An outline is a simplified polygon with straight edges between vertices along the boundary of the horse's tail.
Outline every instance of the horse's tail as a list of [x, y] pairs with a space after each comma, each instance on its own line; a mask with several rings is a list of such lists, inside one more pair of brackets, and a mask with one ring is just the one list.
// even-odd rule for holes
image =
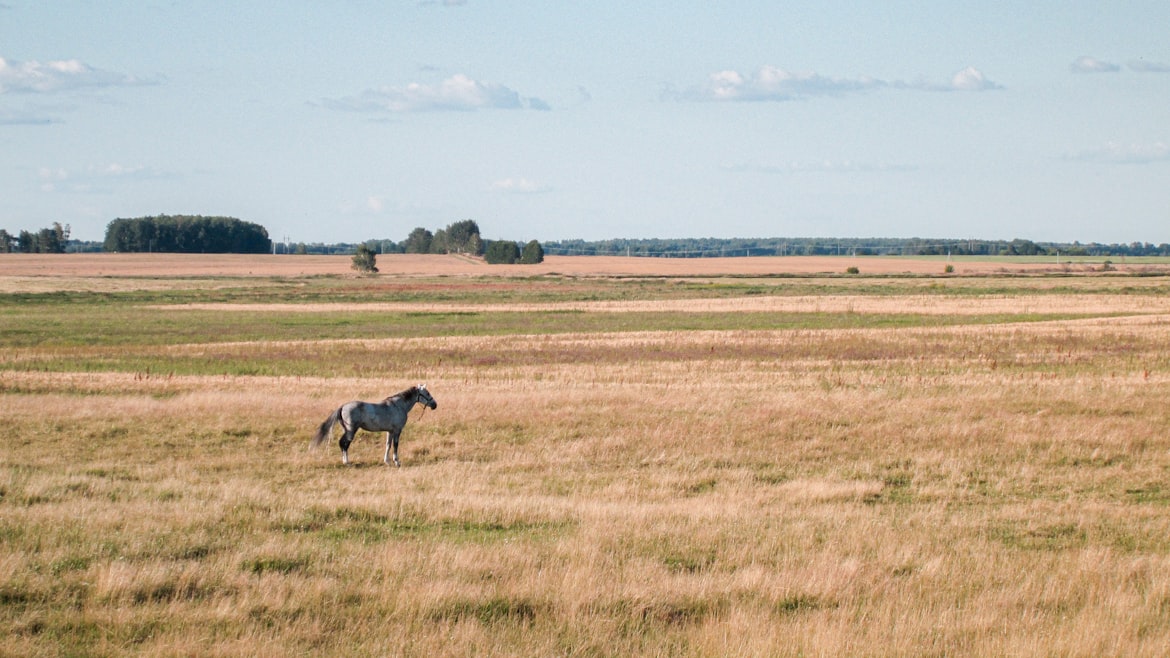
[[330, 437], [333, 427], [340, 417], [341, 411], [341, 406], [322, 423], [311, 441], [311, 447], [315, 448], [319, 446]]

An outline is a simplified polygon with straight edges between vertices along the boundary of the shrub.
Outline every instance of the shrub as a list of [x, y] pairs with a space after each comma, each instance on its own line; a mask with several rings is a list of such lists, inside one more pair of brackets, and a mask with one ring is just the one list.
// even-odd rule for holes
[[376, 266], [376, 253], [370, 247], [363, 243], [358, 245], [353, 259], [352, 268], [362, 273], [366, 273], [370, 274], [379, 272]]

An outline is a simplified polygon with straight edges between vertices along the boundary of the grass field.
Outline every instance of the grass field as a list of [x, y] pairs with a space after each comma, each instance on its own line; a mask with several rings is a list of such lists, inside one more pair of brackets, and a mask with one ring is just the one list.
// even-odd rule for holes
[[[969, 275], [895, 272], [841, 276], [853, 259], [838, 260], [826, 274], [720, 270], [633, 272], [580, 262], [581, 273], [510, 271], [380, 258], [378, 278], [225, 265], [224, 275], [192, 261], [168, 275], [166, 257], [103, 257], [100, 274], [70, 260], [0, 259], [0, 603], [0, 656], [562, 655], [566, 656], [887, 655], [1158, 656], [1170, 645], [1170, 280], [1150, 270], [1037, 272], [1001, 265]], [[401, 470], [382, 466], [380, 436], [362, 433], [343, 468], [336, 444], [311, 452], [307, 443], [318, 424], [347, 399], [375, 400], [424, 381], [440, 406], [413, 412], [400, 448]]]

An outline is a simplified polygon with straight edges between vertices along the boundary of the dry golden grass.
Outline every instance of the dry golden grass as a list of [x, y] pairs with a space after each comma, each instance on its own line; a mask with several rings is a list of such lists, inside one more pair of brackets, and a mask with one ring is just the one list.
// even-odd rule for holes
[[1149, 296], [1085, 294], [1051, 294], [1023, 300], [1019, 295], [986, 295], [959, 297], [942, 297], [935, 295], [896, 294], [884, 296], [860, 295], [815, 296], [811, 295], [616, 301], [584, 301], [506, 304], [379, 302], [366, 303], [357, 307], [352, 303], [195, 303], [182, 305], [186, 309], [225, 312], [267, 312], [346, 313], [356, 310], [380, 312], [479, 313], [503, 310], [524, 313], [539, 313], [572, 311], [614, 313], [670, 312], [675, 313], [842, 313], [956, 315], [1045, 314], [1129, 314], [1170, 313], [1170, 298]]
[[[840, 274], [850, 267], [857, 267], [865, 274], [942, 274], [947, 263], [934, 258], [814, 256], [719, 258], [631, 258], [607, 256], [547, 256], [541, 265], [488, 265], [478, 259], [454, 255], [382, 254], [376, 259], [381, 276], [533, 276], [555, 274], [574, 276], [761, 276], [781, 274]], [[0, 279], [10, 277], [72, 279], [78, 286], [92, 286], [90, 278], [197, 277], [293, 277], [331, 275], [353, 275], [351, 256], [200, 254], [96, 254], [50, 255], [5, 254], [0, 257]], [[956, 275], [1054, 272], [1080, 274], [1100, 269], [1100, 264], [1062, 264], [1054, 262], [988, 260], [958, 259], [951, 264]], [[1122, 272], [1165, 272], [1165, 265], [1116, 263], [1113, 267]]]
[[[1130, 313], [1131, 317], [987, 326], [789, 331], [679, 331], [175, 345], [159, 349], [224, 358], [255, 349], [277, 361], [292, 354], [418, 354], [418, 367], [391, 382], [347, 377], [162, 376], [134, 372], [51, 373], [16, 364], [0, 372], [0, 583], [0, 655], [474, 655], [659, 656], [790, 655], [1157, 656], [1170, 644], [1170, 328], [1160, 298], [1098, 295], [1090, 299], [1034, 299], [1052, 312], [1092, 301], [1096, 313]], [[403, 469], [382, 467], [380, 437], [364, 434], [350, 453], [359, 464], [344, 469], [335, 446], [310, 452], [307, 438], [336, 406], [350, 398], [377, 399], [424, 378], [440, 403], [437, 411], [414, 410], [400, 449]], [[890, 298], [821, 299], [832, 312], [889, 312]], [[45, 347], [37, 353], [85, 354], [86, 347]], [[967, 301], [946, 299], [948, 313], [962, 315]]]

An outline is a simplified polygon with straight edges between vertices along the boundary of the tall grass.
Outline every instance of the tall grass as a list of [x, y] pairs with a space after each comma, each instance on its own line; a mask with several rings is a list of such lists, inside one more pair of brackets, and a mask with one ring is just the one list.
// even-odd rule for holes
[[[39, 371], [36, 358], [59, 363], [92, 350], [65, 346], [11, 351], [0, 385], [0, 626], [2, 655], [259, 655], [1160, 655], [1170, 643], [1170, 378], [1170, 325], [1153, 315], [1138, 318], [913, 328], [713, 329], [355, 340], [178, 344], [153, 352], [151, 372], [129, 368], [96, 373]], [[381, 437], [364, 433], [350, 452], [357, 465], [343, 468], [335, 445], [309, 452], [310, 432], [340, 403], [352, 398], [377, 399], [424, 379], [440, 403], [437, 411], [414, 410], [403, 437], [401, 470], [381, 466]], [[170, 358], [270, 363], [267, 375], [174, 374], [157, 367]], [[377, 363], [360, 372], [336, 364]], [[298, 371], [316, 358], [318, 375]]]

